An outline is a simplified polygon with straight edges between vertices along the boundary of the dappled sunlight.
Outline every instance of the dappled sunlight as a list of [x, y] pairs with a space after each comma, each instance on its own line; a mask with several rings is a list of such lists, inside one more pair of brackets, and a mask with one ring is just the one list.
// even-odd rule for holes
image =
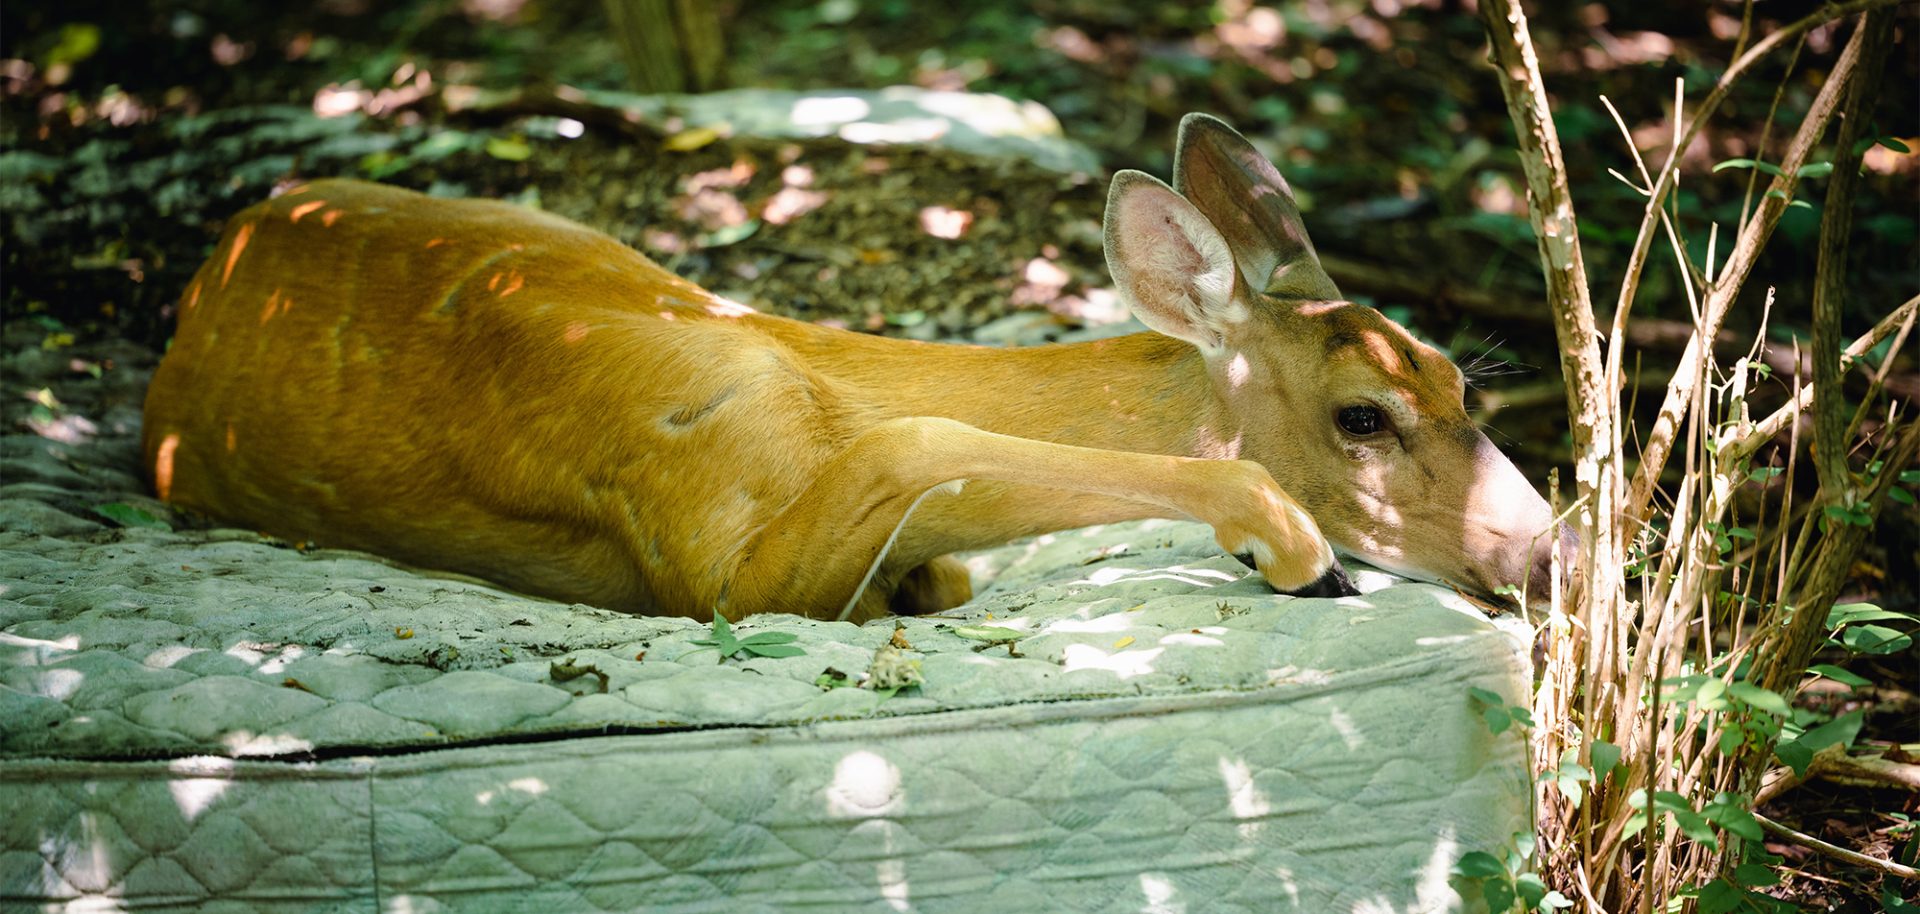
[[1242, 822], [1237, 827], [1242, 840], [1252, 841], [1257, 839], [1267, 816], [1271, 814], [1272, 804], [1266, 795], [1255, 786], [1251, 766], [1242, 759], [1232, 759], [1221, 757], [1218, 762], [1221, 775], [1225, 785], [1229, 807], [1234, 817]]
[[1126, 322], [1131, 318], [1131, 313], [1114, 290], [1108, 288], [1085, 287], [1082, 295], [1064, 295], [1049, 305], [1050, 312], [1080, 321], [1090, 327], [1106, 326]]
[[933, 237], [952, 240], [964, 237], [974, 220], [973, 212], [942, 206], [928, 206], [921, 209], [918, 214], [918, 220], [921, 230], [926, 234]]
[[223, 270], [221, 284], [222, 289], [226, 288], [241, 256], [248, 245], [256, 226], [252, 223], [243, 223], [235, 231], [233, 241], [229, 247]]
[[487, 286], [490, 291], [496, 292], [499, 297], [504, 299], [521, 289], [524, 285], [526, 280], [525, 276], [516, 270], [494, 272], [489, 279]]
[[195, 654], [203, 652], [207, 649], [178, 645], [165, 645], [148, 654], [142, 661], [143, 665], [158, 669], [166, 669], [171, 668], [182, 660]]
[[712, 294], [705, 305], [705, 309], [710, 315], [727, 318], [738, 318], [759, 313], [755, 309], [743, 304]]
[[490, 789], [481, 791], [475, 795], [475, 800], [482, 805], [490, 805], [494, 800], [503, 796], [505, 792], [517, 793], [528, 797], [539, 797], [551, 790], [547, 782], [535, 777], [523, 777], [509, 781], [499, 789]]
[[65, 635], [55, 639], [34, 639], [0, 630], [0, 646], [25, 649], [27, 655], [24, 659], [32, 665], [41, 665], [60, 658], [56, 655], [77, 651], [82, 641], [78, 635]]
[[885, 124], [871, 123], [851, 123], [839, 129], [838, 135], [841, 139], [858, 144], [893, 144], [932, 143], [944, 137], [952, 127], [948, 121], [937, 118], [907, 118]]
[[1163, 645], [1195, 647], [1223, 647], [1225, 642], [1209, 633], [1220, 634], [1226, 633], [1227, 629], [1216, 626], [1209, 626], [1185, 632], [1174, 632], [1160, 638], [1159, 643]]
[[1365, 743], [1364, 737], [1352, 720], [1345, 712], [1338, 708], [1332, 708], [1329, 713], [1329, 723], [1341, 737], [1347, 748], [1351, 751], [1358, 751]]
[[113, 870], [97, 814], [90, 810], [82, 810], [72, 820], [77, 834], [64, 835], [43, 833], [37, 851], [47, 865], [41, 869], [42, 876], [41, 895], [47, 898], [63, 898], [78, 891], [78, 896], [61, 904], [62, 911], [101, 914], [127, 910], [121, 900], [105, 894], [112, 886]]
[[1185, 914], [1187, 908], [1184, 903], [1176, 900], [1176, 890], [1170, 878], [1161, 873], [1141, 873], [1138, 878], [1145, 903], [1144, 914]]
[[1238, 459], [1242, 451], [1243, 434], [1237, 432], [1229, 439], [1221, 439], [1211, 426], [1203, 425], [1195, 429], [1193, 456], [1223, 460]]
[[795, 125], [808, 128], [835, 127], [867, 117], [871, 112], [872, 106], [862, 98], [850, 96], [803, 97], [795, 102], [791, 110], [791, 119]]
[[1317, 669], [1304, 669], [1291, 665], [1266, 670], [1266, 676], [1269, 684], [1292, 684], [1322, 686], [1331, 684], [1332, 676], [1329, 672]]
[[268, 756], [304, 753], [312, 751], [315, 747], [311, 741], [288, 734], [256, 733], [244, 730], [233, 730], [221, 734], [219, 741], [228, 751], [237, 756]]
[[264, 327], [271, 319], [284, 314], [292, 307], [293, 303], [290, 297], [284, 295], [283, 291], [277, 288], [268, 296], [258, 322]]
[[[1111, 633], [1125, 631], [1133, 627], [1135, 623], [1124, 613], [1108, 613], [1090, 618], [1062, 618], [1047, 625], [1041, 632], [1049, 634], [1060, 633]], [[1082, 607], [1083, 613], [1088, 608]]]
[[845, 756], [836, 765], [833, 779], [825, 791], [826, 811], [835, 818], [863, 818], [896, 814], [904, 810], [904, 797], [901, 791], [901, 773], [898, 767], [875, 752], [860, 749]]
[[834, 818], [863, 820], [850, 833], [870, 840], [876, 832], [881, 841], [875, 862], [875, 881], [881, 895], [895, 911], [909, 911], [910, 894], [904, 859], [899, 856], [899, 826], [888, 818], [906, 811], [900, 768], [873, 751], [859, 750], [847, 754], [837, 763], [832, 780], [824, 791], [827, 813]]
[[163, 438], [156, 451], [153, 474], [156, 493], [162, 501], [169, 500], [174, 476], [174, 462], [175, 454], [180, 442], [178, 433], [170, 433]]
[[1162, 580], [1173, 581], [1197, 587], [1204, 587], [1241, 580], [1246, 575], [1232, 573], [1210, 568], [1193, 568], [1182, 565], [1143, 569], [1109, 566], [1095, 569], [1086, 579], [1072, 583], [1103, 586], [1124, 581], [1129, 582], [1140, 582]]
[[1095, 646], [1084, 644], [1071, 644], [1064, 647], [1062, 659], [1064, 671], [1070, 673], [1081, 670], [1101, 670], [1109, 672], [1123, 680], [1155, 672], [1152, 664], [1166, 649], [1162, 647], [1122, 650], [1111, 653]]
[[172, 760], [167, 765], [169, 772], [174, 776], [167, 781], [167, 787], [184, 819], [190, 823], [198, 819], [232, 784], [231, 776], [234, 763], [232, 759], [214, 756], [196, 756]]
[[1450, 882], [1454, 865], [1463, 852], [1451, 825], [1440, 825], [1432, 836], [1432, 849], [1418, 876], [1415, 888], [1418, 908], [1424, 910], [1439, 910], [1449, 905], [1456, 896]]
[[33, 676], [32, 692], [40, 696], [58, 701], [64, 701], [76, 693], [85, 677], [81, 671], [67, 668], [55, 668], [41, 671]]
[[326, 206], [326, 200], [312, 200], [298, 204], [290, 209], [290, 222], [297, 224], [304, 217]]

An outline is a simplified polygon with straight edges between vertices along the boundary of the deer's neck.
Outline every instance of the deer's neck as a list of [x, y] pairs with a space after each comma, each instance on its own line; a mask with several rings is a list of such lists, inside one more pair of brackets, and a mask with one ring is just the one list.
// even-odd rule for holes
[[1200, 352], [1186, 343], [1150, 332], [1096, 341], [1008, 349], [861, 338], [872, 346], [839, 357], [827, 371], [868, 392], [885, 416], [923, 415], [948, 417], [1001, 434], [1065, 444], [1148, 453], [1217, 458], [1238, 456], [1237, 432], [1222, 425], [1223, 416]]

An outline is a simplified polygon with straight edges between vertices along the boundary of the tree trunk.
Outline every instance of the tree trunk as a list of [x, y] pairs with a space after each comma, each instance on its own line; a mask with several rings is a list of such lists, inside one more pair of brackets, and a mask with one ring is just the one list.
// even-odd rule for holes
[[602, 0], [626, 62], [631, 86], [641, 93], [672, 93], [708, 91], [720, 87], [725, 38], [720, 25], [718, 5], [710, 0]]

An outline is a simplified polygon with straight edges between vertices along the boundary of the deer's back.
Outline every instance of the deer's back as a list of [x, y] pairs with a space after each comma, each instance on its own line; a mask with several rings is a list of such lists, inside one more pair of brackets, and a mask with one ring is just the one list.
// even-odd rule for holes
[[[738, 308], [674, 276], [612, 239], [562, 219], [495, 202], [430, 200], [412, 192], [352, 181], [321, 180], [239, 214], [181, 299], [177, 334], [148, 392], [144, 445], [147, 465], [161, 497], [215, 517], [296, 539], [371, 550], [420, 564], [474, 573], [532, 592], [619, 608], [697, 612], [711, 604], [730, 550], [804, 486], [809, 471], [845, 443], [860, 411], [831, 381], [806, 368], [768, 329], [784, 322]], [[781, 442], [780, 460], [766, 459], [768, 441]]]

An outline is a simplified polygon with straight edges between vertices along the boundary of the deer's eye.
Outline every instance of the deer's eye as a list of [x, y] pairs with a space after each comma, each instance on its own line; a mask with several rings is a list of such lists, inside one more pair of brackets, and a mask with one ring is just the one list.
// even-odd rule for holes
[[1380, 410], [1370, 406], [1351, 406], [1342, 409], [1337, 415], [1336, 420], [1341, 429], [1351, 435], [1358, 437], [1370, 436], [1383, 430], [1385, 422]]

